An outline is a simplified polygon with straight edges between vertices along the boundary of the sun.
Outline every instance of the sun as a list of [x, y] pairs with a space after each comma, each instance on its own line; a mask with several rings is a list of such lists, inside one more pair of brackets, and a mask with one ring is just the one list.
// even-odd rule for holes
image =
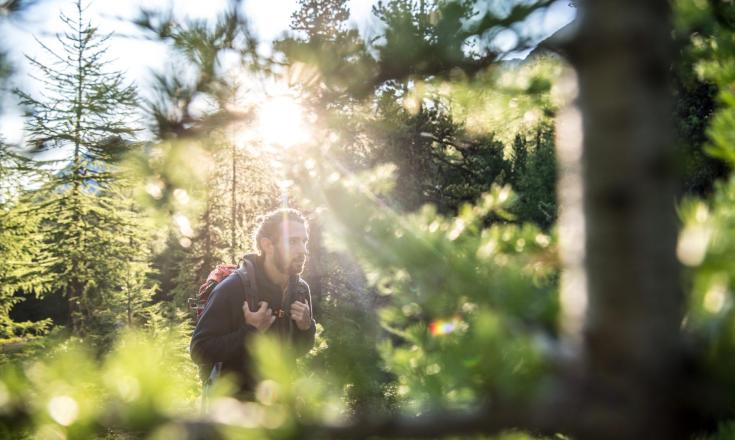
[[308, 142], [311, 138], [311, 132], [305, 120], [305, 112], [302, 106], [291, 96], [286, 95], [268, 98], [257, 111], [257, 129], [263, 142], [269, 145], [281, 147], [287, 149]]

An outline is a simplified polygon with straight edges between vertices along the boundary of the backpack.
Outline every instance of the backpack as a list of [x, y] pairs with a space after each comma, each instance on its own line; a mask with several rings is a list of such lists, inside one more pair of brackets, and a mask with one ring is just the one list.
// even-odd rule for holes
[[[209, 274], [204, 284], [200, 286], [196, 297], [187, 299], [188, 305], [193, 314], [194, 324], [198, 323], [210, 298], [213, 291], [218, 284], [233, 273], [236, 273], [249, 300], [248, 295], [257, 291], [257, 286], [254, 275], [255, 271], [252, 262], [243, 257], [239, 266], [231, 264], [225, 264], [217, 265]], [[253, 303], [250, 299], [249, 304]]]

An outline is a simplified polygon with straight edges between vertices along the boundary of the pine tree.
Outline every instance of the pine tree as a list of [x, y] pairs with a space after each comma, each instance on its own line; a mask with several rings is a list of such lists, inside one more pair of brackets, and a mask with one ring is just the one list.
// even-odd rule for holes
[[347, 30], [345, 24], [349, 17], [350, 13], [346, 0], [331, 0], [327, 1], [317, 0], [300, 0], [297, 10], [292, 14], [290, 27], [294, 30], [299, 31], [303, 31], [310, 40], [317, 38], [324, 40], [332, 40]]
[[21, 197], [22, 185], [27, 184], [37, 178], [42, 177], [42, 173], [34, 167], [30, 160], [14, 151], [0, 140], [0, 261], [4, 262], [0, 268], [0, 336], [7, 338], [21, 336], [30, 330], [41, 333], [50, 325], [50, 320], [44, 320], [36, 323], [28, 322], [14, 322], [10, 317], [10, 310], [25, 298], [18, 293], [41, 295], [46, 291], [48, 284], [48, 277], [40, 273], [34, 261], [34, 256], [38, 253], [41, 243], [38, 235], [33, 233], [39, 222], [38, 215], [24, 215], [26, 208]]
[[45, 242], [38, 264], [53, 276], [52, 290], [63, 293], [68, 299], [70, 324], [75, 334], [83, 334], [100, 325], [108, 329], [124, 320], [119, 307], [125, 296], [121, 293], [131, 264], [142, 261], [140, 253], [144, 246], [131, 246], [139, 237], [135, 217], [125, 196], [126, 186], [116, 162], [130, 147], [135, 130], [131, 123], [136, 97], [135, 87], [126, 84], [123, 73], [112, 71], [105, 57], [110, 35], [101, 35], [96, 27], [84, 19], [84, 7], [80, 0], [75, 3], [77, 17], [59, 16], [69, 30], [57, 37], [64, 50], [60, 52], [38, 41], [53, 62], [46, 64], [32, 57], [27, 58], [40, 74], [37, 78], [44, 87], [43, 96], [37, 98], [24, 91], [16, 90], [16, 94], [27, 111], [27, 142], [38, 151], [59, 150], [69, 155], [64, 165], [37, 160], [38, 166], [55, 168], [52, 179], [27, 197], [33, 205], [32, 210], [43, 217], [38, 229]]
[[204, 208], [198, 217], [196, 231], [186, 255], [179, 265], [173, 295], [180, 304], [194, 293], [199, 285], [203, 283], [211, 270], [219, 263], [236, 264], [244, 253], [252, 249], [253, 245], [251, 238], [258, 216], [274, 208], [277, 204], [275, 182], [267, 161], [253, 155], [231, 142], [220, 140], [212, 152], [212, 164], [203, 197]]

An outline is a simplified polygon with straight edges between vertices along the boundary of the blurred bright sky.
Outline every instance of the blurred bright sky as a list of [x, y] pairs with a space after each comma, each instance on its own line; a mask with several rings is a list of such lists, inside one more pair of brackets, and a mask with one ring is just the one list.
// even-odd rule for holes
[[[151, 71], [163, 71], [167, 57], [167, 51], [163, 45], [139, 38], [140, 34], [130, 20], [135, 17], [141, 7], [165, 10], [172, 8], [177, 17], [212, 19], [227, 7], [227, 0], [95, 0], [89, 3], [86, 17], [104, 33], [114, 32], [115, 36], [110, 40], [108, 56], [114, 68], [126, 72], [131, 81], [135, 82], [144, 96], [150, 84]], [[56, 45], [55, 34], [65, 30], [63, 23], [58, 19], [60, 11], [75, 18], [76, 12], [72, 0], [40, 0], [36, 5], [28, 9], [21, 17], [0, 25], [1, 43], [8, 52], [16, 71], [10, 82], [11, 87], [18, 87], [32, 91], [38, 90], [38, 82], [29, 77], [30, 70], [23, 54], [36, 57], [43, 62], [49, 61], [49, 57], [39, 46], [34, 37], [53, 47]], [[252, 27], [265, 46], [288, 30], [291, 15], [297, 4], [297, 0], [244, 0], [243, 7]], [[572, 20], [576, 10], [570, 7], [567, 0], [558, 0], [547, 12], [537, 14], [529, 19], [528, 26], [544, 35], [549, 35]], [[350, 0], [351, 23], [365, 36], [378, 32], [379, 24], [370, 13], [375, 0]], [[6, 101], [0, 119], [0, 132], [7, 142], [16, 143], [21, 142], [23, 122], [19, 111], [12, 101]], [[500, 47], [513, 43], [502, 39], [502, 35], [497, 43]]]

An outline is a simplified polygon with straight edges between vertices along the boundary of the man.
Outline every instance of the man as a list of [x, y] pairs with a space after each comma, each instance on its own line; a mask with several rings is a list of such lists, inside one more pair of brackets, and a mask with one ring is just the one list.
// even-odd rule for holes
[[[252, 263], [252, 273], [246, 273], [247, 277], [255, 277], [255, 292], [247, 292], [247, 285], [234, 273], [222, 281], [213, 291], [193, 334], [190, 348], [192, 360], [205, 367], [205, 374], [214, 364], [221, 363], [222, 373], [233, 373], [242, 394], [249, 396], [255, 386], [246, 345], [260, 334], [275, 335], [279, 340], [293, 344], [298, 355], [304, 354], [314, 345], [315, 323], [312, 316], [312, 303], [308, 285], [300, 277], [307, 257], [308, 225], [306, 219], [295, 209], [279, 209], [264, 216], [255, 233], [255, 241], [259, 254], [249, 254], [244, 257]], [[248, 304], [249, 299], [256, 304]]]

